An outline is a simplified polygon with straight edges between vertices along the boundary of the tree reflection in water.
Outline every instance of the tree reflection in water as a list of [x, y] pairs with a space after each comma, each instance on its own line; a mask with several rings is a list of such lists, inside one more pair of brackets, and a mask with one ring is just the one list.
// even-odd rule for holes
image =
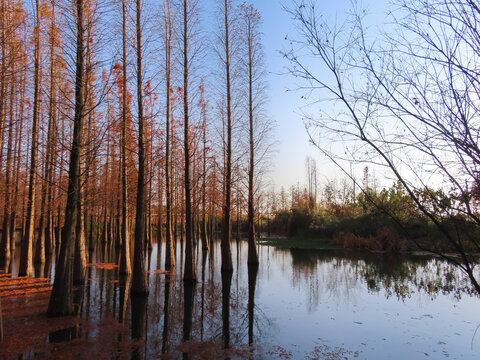
[[[293, 272], [292, 286], [304, 286], [302, 292], [308, 294], [308, 301], [310, 312], [317, 307], [320, 299], [323, 295], [340, 299], [347, 299], [351, 300], [365, 284], [369, 292], [376, 293], [382, 291], [387, 298], [394, 296], [400, 300], [407, 298], [414, 292], [425, 295], [432, 299], [440, 294], [451, 295], [456, 299], [460, 299], [464, 295], [472, 296], [475, 292], [467, 278], [461, 275], [455, 267], [441, 259], [425, 255], [412, 256], [395, 254], [377, 254], [361, 252], [336, 250], [326, 251], [316, 251], [300, 249], [277, 249], [273, 250], [284, 255], [286, 251], [291, 254]], [[323, 288], [319, 288], [319, 284], [323, 284]]]
[[[289, 346], [293, 343], [279, 335], [282, 331], [294, 336], [298, 320], [294, 318], [288, 323], [291, 329], [283, 326], [289, 315], [288, 304], [295, 297], [306, 297], [307, 315], [315, 310], [327, 299], [333, 303], [355, 303], [358, 294], [378, 294], [392, 302], [408, 300], [413, 294], [431, 299], [444, 296], [457, 300], [472, 294], [468, 279], [451, 266], [439, 259], [426, 256], [395, 256], [339, 251], [287, 250], [263, 247], [259, 248], [260, 266], [247, 266], [247, 242], [241, 241], [232, 249], [237, 260], [234, 273], [220, 273], [220, 242], [212, 241], [209, 251], [196, 250], [197, 272], [202, 275], [198, 283], [182, 282], [181, 266], [165, 272], [157, 268], [165, 262], [158, 258], [166, 253], [162, 247], [148, 250], [150, 292], [148, 297], [130, 297], [131, 277], [119, 277], [117, 266], [100, 266], [118, 259], [116, 249], [97, 245], [97, 251], [89, 255], [89, 261], [96, 263], [88, 267], [85, 286], [76, 287], [76, 303], [82, 317], [88, 321], [89, 326], [77, 325], [46, 336], [47, 341], [69, 341], [79, 338], [100, 342], [106, 330], [105, 322], [111, 321], [130, 330], [124, 331], [117, 327], [111, 327], [113, 342], [117, 341], [116, 356], [137, 359], [156, 358], [162, 355], [172, 358], [195, 358], [201, 354], [210, 358], [268, 358], [268, 351], [274, 346]], [[177, 264], [182, 264], [181, 240], [176, 244]], [[39, 270], [39, 275], [49, 273], [52, 263], [48, 258], [44, 268]], [[281, 279], [281, 283], [271, 283], [271, 279]], [[13, 266], [4, 262], [3, 269]], [[311, 341], [311, 349], [303, 349], [308, 353], [315, 344]], [[319, 331], [319, 329], [310, 324], [310, 328]], [[13, 271], [19, 265], [14, 262]], [[96, 349], [105, 345], [97, 344]]]
[[[133, 340], [138, 340], [142, 339], [146, 336], [145, 331], [147, 324], [146, 320], [147, 308], [148, 297], [143, 295], [136, 295], [131, 297], [131, 336]], [[138, 346], [135, 346], [132, 352], [132, 360], [138, 360], [144, 358], [143, 352], [144, 350], [142, 346], [139, 343]]]

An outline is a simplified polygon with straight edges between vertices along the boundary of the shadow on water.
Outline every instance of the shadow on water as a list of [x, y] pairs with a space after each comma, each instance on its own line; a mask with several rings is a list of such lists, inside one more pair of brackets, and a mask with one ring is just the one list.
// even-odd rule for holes
[[81, 337], [81, 329], [79, 325], [75, 325], [75, 326], [64, 329], [63, 329], [56, 331], [50, 333], [48, 338], [50, 343], [59, 343], [68, 342], [76, 339], [80, 337]]
[[[147, 324], [146, 320], [148, 297], [141, 295], [136, 295], [131, 297], [131, 336], [133, 340], [140, 340], [144, 338], [146, 342], [146, 328]], [[131, 360], [139, 360], [144, 358], [144, 347], [139, 344], [132, 350]]]
[[221, 272], [222, 284], [222, 330], [223, 348], [226, 349], [230, 348], [230, 297], [232, 280], [233, 272]]
[[251, 346], [254, 344], [254, 322], [255, 316], [254, 312], [255, 308], [255, 295], [256, 281], [258, 273], [258, 265], [254, 264], [249, 264], [248, 267], [248, 345]]
[[[191, 281], [183, 281], [184, 295], [184, 300], [183, 323], [183, 336], [182, 341], [190, 341], [192, 334], [192, 322], [195, 293], [196, 283]], [[190, 359], [189, 353], [183, 351], [183, 359]]]

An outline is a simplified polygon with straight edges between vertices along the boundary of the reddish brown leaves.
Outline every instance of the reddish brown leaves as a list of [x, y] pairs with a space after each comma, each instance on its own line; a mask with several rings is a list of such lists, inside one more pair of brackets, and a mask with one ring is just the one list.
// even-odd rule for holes
[[86, 265], [88, 266], [86, 267], [95, 267], [99, 269], [112, 270], [119, 267], [120, 266], [114, 263], [90, 263]]
[[6, 276], [10, 274], [1, 274], [0, 279], [0, 296], [2, 297], [2, 301], [6, 297], [34, 293], [50, 291], [51, 287], [49, 278], [37, 278], [19, 277], [13, 278]]

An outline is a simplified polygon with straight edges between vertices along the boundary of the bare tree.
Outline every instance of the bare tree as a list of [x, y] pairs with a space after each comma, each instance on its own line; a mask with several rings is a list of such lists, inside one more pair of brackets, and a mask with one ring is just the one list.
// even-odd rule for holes
[[127, 63], [126, 30], [127, 14], [126, 1], [122, 0], [122, 76], [122, 114], [121, 137], [121, 170], [122, 192], [122, 197], [121, 201], [122, 211], [121, 238], [122, 244], [120, 262], [120, 272], [124, 274], [131, 274], [130, 251], [130, 236], [128, 224], [128, 202], [127, 165], [126, 146], [127, 138], [127, 118], [128, 114], [127, 95]]
[[170, 0], [166, 0], [164, 4], [164, 11], [163, 15], [164, 29], [165, 63], [166, 99], [166, 117], [165, 121], [166, 125], [165, 134], [166, 134], [165, 143], [165, 176], [166, 198], [166, 237], [165, 268], [168, 269], [175, 267], [175, 259], [174, 246], [172, 236], [172, 180], [171, 151], [172, 134], [171, 125], [171, 95], [172, 91], [171, 82], [172, 58], [172, 37], [173, 27]]
[[224, 40], [226, 83], [226, 126], [225, 175], [224, 186], [225, 192], [223, 210], [223, 224], [221, 244], [222, 261], [221, 270], [226, 271], [233, 272], [233, 267], [231, 250], [230, 246], [231, 230], [231, 199], [232, 177], [232, 118], [231, 95], [231, 83], [230, 72], [231, 60], [230, 37], [231, 7], [231, 0], [225, 0], [224, 5]]
[[255, 223], [254, 219], [255, 211], [254, 197], [255, 157], [255, 141], [254, 136], [256, 119], [258, 121], [257, 105], [254, 98], [257, 94], [253, 92], [259, 89], [255, 87], [256, 83], [262, 80], [261, 73], [257, 68], [261, 67], [262, 55], [262, 45], [260, 39], [260, 32], [259, 28], [261, 21], [261, 17], [258, 11], [252, 5], [243, 7], [247, 46], [248, 60], [247, 64], [248, 74], [248, 121], [249, 143], [248, 189], [248, 213], [247, 217], [248, 237], [248, 264], [258, 264], [258, 258], [255, 234]]
[[[321, 98], [331, 100], [332, 106], [320, 116], [305, 115], [311, 140], [327, 156], [345, 170], [344, 160], [367, 161], [385, 169], [403, 185], [421, 213], [432, 221], [447, 240], [448, 251], [437, 251], [433, 245], [425, 249], [437, 253], [456, 265], [467, 274], [476, 290], [480, 293], [480, 283], [474, 272], [476, 260], [469, 253], [480, 250], [480, 243], [470, 229], [478, 229], [480, 222], [477, 211], [480, 152], [477, 139], [480, 83], [477, 70], [480, 59], [480, 39], [476, 25], [480, 19], [480, 8], [471, 0], [422, 1], [402, 0], [391, 14], [392, 25], [385, 25], [382, 36], [373, 41], [364, 25], [364, 11], [357, 8], [343, 26], [332, 25], [321, 16], [314, 0], [296, 1], [288, 10], [297, 24], [298, 36], [290, 41], [291, 49], [284, 54], [290, 63], [290, 72], [300, 79], [312, 103]], [[329, 136], [346, 141], [346, 151], [339, 154], [319, 144], [319, 140]], [[433, 190], [431, 183], [437, 184], [438, 191]]]
[[194, 255], [193, 236], [193, 225], [191, 187], [190, 171], [191, 159], [190, 145], [189, 106], [189, 64], [190, 66], [189, 49], [190, 44], [189, 27], [191, 18], [191, 14], [190, 10], [191, 6], [189, 0], [183, 0], [183, 29], [182, 36], [183, 42], [182, 46], [183, 64], [183, 85], [184, 137], [184, 180], [185, 202], [186, 241], [185, 248], [185, 259], [184, 280], [189, 281], [196, 281], [197, 278]]

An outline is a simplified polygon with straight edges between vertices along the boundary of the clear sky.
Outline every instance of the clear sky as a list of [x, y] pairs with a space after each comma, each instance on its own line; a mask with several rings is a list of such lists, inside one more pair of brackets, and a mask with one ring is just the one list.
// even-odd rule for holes
[[[286, 73], [287, 62], [281, 54], [281, 50], [288, 48], [288, 38], [296, 37], [295, 25], [290, 16], [284, 9], [292, 4], [292, 0], [250, 0], [259, 11], [263, 19], [262, 29], [267, 71], [268, 95], [267, 116], [277, 123], [274, 135], [277, 143], [273, 157], [271, 172], [271, 183], [275, 185], [277, 192], [282, 185], [287, 189], [298, 182], [305, 183], [305, 159], [308, 155], [316, 160], [321, 183], [327, 179], [340, 178], [342, 173], [326, 158], [321, 155], [319, 150], [309, 143], [308, 136], [300, 114], [302, 106], [306, 105], [305, 100], [302, 100], [302, 93], [296, 90], [299, 83], [296, 79]], [[318, 8], [327, 19], [341, 23], [347, 11], [351, 10], [352, 0], [317, 0]], [[387, 0], [363, 0], [361, 5], [370, 12], [374, 11], [378, 13], [384, 11]], [[214, 13], [218, 0], [206, 0], [203, 4], [206, 11], [205, 15], [210, 16]]]
[[[272, 173], [272, 181], [278, 191], [281, 185], [287, 188], [299, 181], [304, 184], [305, 174], [305, 156], [311, 156], [316, 160], [320, 175], [320, 181], [340, 176], [340, 171], [313, 146], [309, 144], [308, 137], [299, 109], [306, 104], [301, 99], [302, 92], [294, 91], [298, 82], [289, 75], [285, 75], [287, 63], [279, 52], [288, 46], [288, 41], [284, 38], [295, 35], [295, 28], [290, 16], [282, 7], [292, 3], [288, 0], [254, 0], [254, 4], [259, 10], [263, 18], [264, 47], [265, 48], [269, 90], [268, 116], [275, 120], [277, 124], [275, 136], [278, 143], [273, 160]], [[326, 1], [320, 0], [316, 2], [321, 8], [322, 13], [330, 19], [340, 21], [351, 6], [351, 0]], [[382, 0], [365, 0], [362, 4], [370, 12], [383, 12], [387, 2]]]
[[[255, 0], [254, 4], [259, 10], [263, 18], [264, 47], [265, 48], [269, 90], [268, 116], [275, 120], [277, 124], [275, 135], [277, 141], [276, 152], [273, 158], [272, 174], [272, 181], [278, 191], [281, 186], [288, 187], [298, 182], [303, 183], [305, 175], [305, 157], [310, 156], [316, 159], [318, 167], [323, 175], [334, 176], [335, 169], [327, 159], [321, 157], [319, 151], [309, 144], [308, 137], [299, 109], [303, 105], [300, 92], [295, 91], [297, 81], [289, 75], [285, 75], [287, 63], [279, 52], [288, 46], [288, 41], [284, 39], [295, 34], [294, 25], [289, 14], [283, 10], [283, 5], [288, 6], [291, 1], [285, 0]], [[340, 0], [336, 1], [319, 1], [323, 11], [334, 16], [338, 12], [341, 16], [350, 4], [350, 0]]]

